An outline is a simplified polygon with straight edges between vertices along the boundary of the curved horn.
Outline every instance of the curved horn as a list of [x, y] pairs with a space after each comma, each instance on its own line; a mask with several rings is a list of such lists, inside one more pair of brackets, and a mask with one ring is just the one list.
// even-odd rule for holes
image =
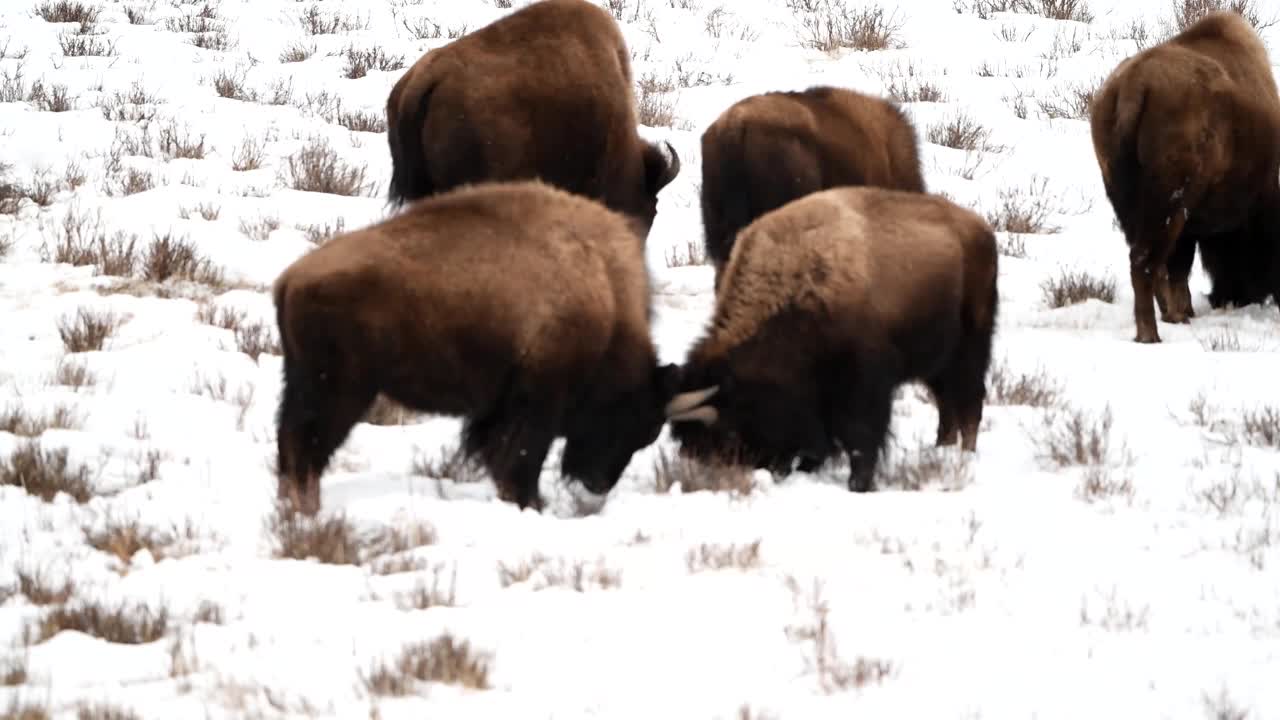
[[668, 422], [690, 422], [694, 421], [701, 422], [706, 425], [713, 425], [718, 419], [718, 412], [716, 408], [711, 406], [702, 406], [669, 417]]
[[663, 140], [664, 145], [669, 158], [669, 167], [667, 173], [668, 178], [674, 179], [679, 174], [681, 167], [681, 159], [674, 146], [668, 140]]
[[716, 385], [701, 390], [689, 391], [675, 395], [667, 404], [665, 408], [665, 415], [669, 418], [674, 415], [680, 414], [693, 409], [700, 405], [715, 394], [720, 387]]

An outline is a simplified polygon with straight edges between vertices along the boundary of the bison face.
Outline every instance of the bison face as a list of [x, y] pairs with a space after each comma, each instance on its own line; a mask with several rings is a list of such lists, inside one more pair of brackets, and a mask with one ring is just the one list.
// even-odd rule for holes
[[583, 413], [577, 423], [567, 432], [561, 464], [562, 475], [576, 479], [595, 494], [607, 494], [616, 484], [635, 452], [653, 443], [657, 438], [665, 421], [664, 407], [677, 388], [679, 366], [670, 364], [656, 368], [645, 383], [615, 396], [604, 404]]
[[681, 445], [681, 454], [707, 461], [733, 462], [784, 474], [797, 469], [811, 472], [836, 451], [823, 420], [816, 385], [804, 383], [793, 385], [761, 380], [744, 380], [726, 376], [717, 384], [686, 391], [675, 396], [666, 408], [672, 436]]

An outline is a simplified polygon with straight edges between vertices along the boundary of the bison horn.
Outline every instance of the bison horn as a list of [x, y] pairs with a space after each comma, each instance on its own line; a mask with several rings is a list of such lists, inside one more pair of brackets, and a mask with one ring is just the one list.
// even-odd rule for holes
[[665, 407], [665, 414], [668, 418], [696, 408], [716, 393], [720, 389], [718, 385], [700, 390], [683, 392], [673, 397]]
[[663, 140], [669, 159], [669, 167], [668, 174], [671, 178], [675, 178], [679, 174], [681, 167], [681, 159], [674, 146], [668, 140]]
[[706, 425], [713, 425], [718, 419], [718, 412], [716, 408], [711, 406], [702, 406], [668, 417], [669, 422], [687, 422], [694, 421], [701, 422]]

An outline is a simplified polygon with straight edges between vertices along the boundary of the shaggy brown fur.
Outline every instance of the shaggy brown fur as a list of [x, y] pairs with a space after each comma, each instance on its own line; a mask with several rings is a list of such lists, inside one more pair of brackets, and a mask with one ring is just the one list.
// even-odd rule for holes
[[1198, 243], [1203, 265], [1214, 286], [1209, 300], [1214, 307], [1262, 301], [1277, 288], [1275, 261], [1280, 203], [1280, 100], [1265, 47], [1247, 22], [1233, 11], [1212, 12], [1174, 37], [1121, 62], [1095, 94], [1090, 117], [1093, 143], [1106, 192], [1129, 243], [1137, 343], [1160, 342], [1154, 313], [1153, 294], [1166, 322], [1185, 323], [1194, 315], [1187, 281]]
[[915, 129], [898, 107], [888, 100], [840, 88], [821, 86], [798, 92], [770, 92], [742, 99], [725, 110], [702, 134], [702, 170], [701, 205], [707, 253], [713, 263], [718, 281], [739, 231], [760, 216], [806, 194], [838, 186], [873, 186], [916, 192], [925, 192]]
[[668, 142], [661, 148], [639, 138], [629, 51], [617, 24], [605, 9], [585, 0], [541, 0], [423, 55], [395, 84], [387, 100], [388, 139], [393, 168], [389, 199], [396, 205], [471, 182], [537, 179], [596, 200], [635, 219], [646, 235], [656, 214], [658, 192], [679, 174], [679, 158]]
[[547, 449], [556, 437], [566, 437], [561, 471], [600, 494], [612, 488], [634, 451], [654, 441], [664, 421], [664, 404], [675, 390], [677, 367], [658, 367], [648, 323], [649, 285], [643, 252], [625, 218], [588, 199], [534, 181], [484, 184], [461, 188], [414, 203], [405, 212], [370, 227], [338, 237], [295, 261], [275, 282], [274, 293], [284, 357], [284, 385], [278, 419], [279, 494], [310, 514], [320, 506], [319, 479], [332, 455], [379, 393], [421, 412], [465, 417], [463, 449], [485, 462], [503, 498], [525, 507], [539, 507], [538, 480]]
[[938, 196], [868, 187], [842, 187], [811, 194], [759, 218], [739, 234], [719, 289], [711, 328], [693, 347], [683, 367], [682, 392], [671, 401], [672, 432], [686, 454], [746, 459], [758, 466], [786, 473], [799, 458], [801, 469], [813, 469], [841, 448], [851, 462], [850, 490], [868, 491], [889, 425], [893, 391], [901, 383], [919, 379], [929, 386], [939, 407], [938, 445], [954, 443], [959, 434], [963, 450], [975, 450], [986, 394], [985, 384], [998, 303], [998, 253], [992, 228], [981, 217]]

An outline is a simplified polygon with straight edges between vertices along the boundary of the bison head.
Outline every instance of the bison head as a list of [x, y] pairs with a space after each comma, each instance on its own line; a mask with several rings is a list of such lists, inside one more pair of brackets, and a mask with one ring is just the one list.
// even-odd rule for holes
[[680, 445], [681, 454], [707, 461], [733, 462], [784, 474], [796, 470], [813, 471], [835, 452], [825, 423], [815, 383], [788, 384], [775, 381], [737, 378], [722, 373], [713, 382], [686, 382], [684, 391], [673, 396], [665, 409], [672, 436]]
[[653, 443], [657, 438], [665, 422], [664, 408], [677, 389], [679, 368], [676, 364], [656, 367], [644, 383], [611, 395], [605, 401], [592, 403], [589, 412], [581, 412], [567, 431], [561, 463], [562, 475], [579, 480], [590, 492], [606, 495], [616, 484], [635, 452]]
[[637, 215], [646, 237], [657, 215], [658, 193], [672, 182], [681, 170], [681, 161], [674, 147], [666, 140], [659, 145], [643, 141], [644, 190]]

